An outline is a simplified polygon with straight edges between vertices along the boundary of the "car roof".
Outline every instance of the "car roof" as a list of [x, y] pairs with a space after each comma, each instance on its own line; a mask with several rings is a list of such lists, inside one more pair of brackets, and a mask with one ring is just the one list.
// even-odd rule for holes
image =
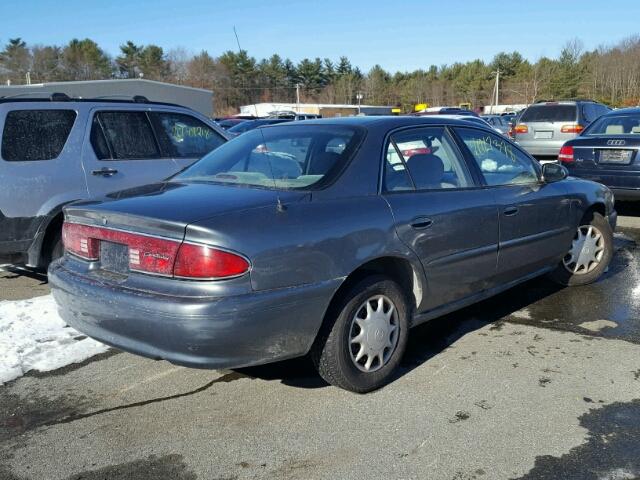
[[627, 107], [629, 108], [624, 108], [613, 110], [605, 114], [606, 115], [627, 114], [636, 114], [640, 115], [640, 107]]
[[8, 96], [0, 97], [0, 104], [15, 103], [37, 103], [60, 104], [64, 105], [68, 104], [79, 103], [108, 104], [148, 105], [154, 106], [155, 105], [188, 108], [174, 103], [151, 101], [143, 96], [134, 96], [130, 98], [110, 98], [106, 97], [88, 98], [82, 98], [70, 97], [65, 94], [54, 93], [47, 96]]
[[[386, 126], [389, 128], [397, 128], [405, 126], [426, 125], [440, 125], [444, 124], [459, 125], [469, 125], [469, 122], [465, 119], [455, 115], [412, 116], [366, 116], [336, 117], [304, 120], [304, 123], [295, 123], [295, 125], [336, 125], [371, 128], [370, 127]], [[279, 125], [273, 125], [265, 128], [279, 128]]]

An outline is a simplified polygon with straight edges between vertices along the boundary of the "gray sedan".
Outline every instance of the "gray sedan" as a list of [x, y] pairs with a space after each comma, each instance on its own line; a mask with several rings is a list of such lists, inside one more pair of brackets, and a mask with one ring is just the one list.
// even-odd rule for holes
[[310, 354], [321, 376], [330, 383], [357, 392], [368, 392], [391, 380], [404, 352], [411, 327], [544, 274], [566, 286], [593, 282], [605, 271], [613, 253], [612, 232], [616, 222], [613, 197], [607, 186], [567, 177], [565, 167], [554, 163], [542, 167], [517, 145], [490, 130], [462, 120], [437, 117], [360, 117], [296, 122], [256, 129], [232, 140], [170, 180], [66, 207], [64, 230], [65, 256], [50, 267], [50, 282], [62, 316], [71, 326], [105, 343], [138, 354], [193, 367], [230, 368], [254, 365]]

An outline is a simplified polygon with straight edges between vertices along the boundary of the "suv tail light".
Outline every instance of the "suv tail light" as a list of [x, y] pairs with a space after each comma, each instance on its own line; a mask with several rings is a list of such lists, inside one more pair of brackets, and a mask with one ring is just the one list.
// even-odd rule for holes
[[95, 261], [100, 260], [100, 241], [106, 241], [126, 245], [129, 253], [128, 262], [130, 270], [144, 273], [189, 279], [221, 279], [244, 274], [249, 270], [250, 263], [240, 255], [204, 245], [191, 244], [169, 239], [87, 225], [65, 222], [63, 226], [63, 242], [66, 250], [70, 253], [86, 260]]
[[570, 164], [574, 163], [574, 147], [572, 146], [568, 146], [564, 145], [566, 146], [562, 146], [558, 155], [558, 160], [562, 163], [566, 164]]
[[515, 134], [524, 134], [528, 133], [528, 129], [527, 125], [521, 124], [519, 124], [515, 126], [514, 131]]
[[573, 133], [577, 134], [582, 132], [584, 129], [584, 127], [580, 125], [563, 125], [561, 128], [561, 132], [564, 133]]

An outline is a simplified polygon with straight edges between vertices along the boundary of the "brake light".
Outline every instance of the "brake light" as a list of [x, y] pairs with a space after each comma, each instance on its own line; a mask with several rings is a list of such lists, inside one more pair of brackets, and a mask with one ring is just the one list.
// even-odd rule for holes
[[84, 259], [93, 261], [98, 260], [99, 254], [99, 242], [91, 236], [91, 228], [84, 225], [69, 223], [63, 223], [62, 236], [63, 244], [66, 250]]
[[249, 267], [249, 262], [242, 257], [236, 254], [206, 246], [183, 243], [180, 247], [178, 252], [173, 271], [174, 276], [182, 278], [209, 279], [226, 278], [241, 275], [248, 271]]
[[561, 128], [561, 132], [564, 133], [573, 133], [577, 134], [582, 132], [584, 129], [584, 127], [580, 125], [563, 125]]
[[528, 133], [528, 129], [527, 125], [521, 124], [519, 124], [515, 126], [514, 130], [515, 134], [524, 134]]
[[100, 241], [106, 241], [128, 246], [128, 261], [130, 270], [164, 276], [197, 279], [220, 279], [240, 275], [247, 272], [250, 266], [249, 262], [242, 256], [203, 245], [190, 244], [174, 240], [94, 226], [65, 222], [63, 226], [63, 243], [67, 251], [86, 260], [95, 261], [100, 260]]
[[564, 145], [566, 146], [562, 146], [558, 155], [558, 160], [562, 163], [566, 164], [570, 164], [574, 163], [574, 147], [572, 146], [568, 146]]

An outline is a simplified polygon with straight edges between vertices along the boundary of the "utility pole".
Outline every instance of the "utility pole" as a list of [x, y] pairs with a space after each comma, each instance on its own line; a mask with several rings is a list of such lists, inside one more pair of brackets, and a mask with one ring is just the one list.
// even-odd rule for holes
[[363, 98], [363, 94], [360, 92], [358, 92], [356, 96], [356, 97], [358, 101], [358, 115], [360, 115], [361, 111], [361, 101]]
[[[496, 75], [496, 80], [494, 88], [494, 100], [492, 105], [497, 106], [499, 102], [499, 84], [500, 72], [499, 68], [494, 72]], [[493, 107], [492, 109], [492, 113], [496, 113], [493, 111]]]
[[299, 114], [300, 110], [300, 84], [298, 83], [296, 83], [296, 110]]

